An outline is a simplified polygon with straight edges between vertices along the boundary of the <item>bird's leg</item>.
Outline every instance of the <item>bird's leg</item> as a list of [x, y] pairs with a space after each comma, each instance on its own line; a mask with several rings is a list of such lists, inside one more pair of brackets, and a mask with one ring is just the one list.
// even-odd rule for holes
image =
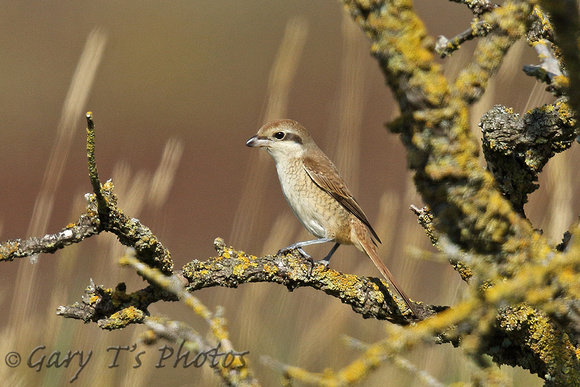
[[303, 247], [315, 244], [330, 242], [332, 242], [332, 240], [327, 238], [320, 238], [318, 239], [317, 239], [305, 241], [295, 243], [285, 248], [279, 250], [277, 254], [284, 254], [292, 250], [298, 250], [302, 256], [303, 255], [306, 258], [313, 259], [301, 248]]
[[330, 259], [340, 245], [339, 243], [335, 243], [334, 245], [326, 256], [322, 259], [316, 262], [323, 264], [327, 267], [329, 264]]
[[[300, 247], [296, 247], [295, 249], [305, 258], [306, 258], [312, 261], [313, 260], [311, 256], [307, 253]], [[293, 249], [288, 249], [291, 250]]]
[[[325, 266], [325, 271], [328, 267], [330, 259], [334, 253], [338, 248], [340, 245], [339, 243], [335, 243], [334, 245], [326, 256], [322, 259], [316, 261], [316, 262]], [[310, 270], [309, 272], [309, 276], [311, 276], [314, 266], [315, 261], [312, 261], [312, 265]]]

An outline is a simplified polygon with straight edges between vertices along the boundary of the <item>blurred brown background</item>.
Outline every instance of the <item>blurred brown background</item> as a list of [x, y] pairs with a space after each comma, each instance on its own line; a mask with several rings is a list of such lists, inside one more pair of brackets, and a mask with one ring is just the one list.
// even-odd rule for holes
[[[56, 186], [43, 232], [55, 232], [77, 218], [83, 207], [83, 194], [91, 190], [86, 169], [84, 111], [92, 110], [97, 124], [97, 160], [102, 181], [114, 177], [123, 210], [148, 225], [172, 252], [176, 268], [191, 260], [214, 256], [213, 239], [220, 235], [230, 245], [253, 254], [273, 253], [286, 245], [308, 237], [283, 201], [272, 160], [243, 145], [274, 111], [305, 124], [324, 151], [335, 160], [383, 240], [382, 257], [412, 298], [434, 304], [453, 304], [466, 289], [447, 264], [411, 258], [408, 247], [431, 250], [427, 239], [408, 206], [422, 204], [412, 185], [403, 148], [397, 137], [384, 130], [384, 123], [395, 116], [396, 108], [362, 33], [354, 28], [335, 1], [236, 2], [152, 1], [4, 1], [0, 16], [0, 180], [0, 239], [29, 237], [37, 197], [51, 182], [42, 182], [53, 151], [65, 98], [87, 38], [96, 27], [106, 43], [86, 104], [78, 109], [69, 151], [64, 153], [62, 175]], [[131, 292], [145, 285], [136, 274], [115, 264], [123, 250], [111, 235], [102, 235], [51, 256], [43, 255], [33, 267], [25, 260], [2, 264], [0, 297], [2, 357], [9, 351], [18, 351], [24, 356], [37, 345], [47, 345], [46, 355], [55, 350], [94, 350], [93, 359], [76, 384], [126, 385], [212, 385], [217, 383], [208, 367], [183, 369], [155, 368], [157, 349], [141, 346], [149, 363], [135, 370], [129, 358], [112, 370], [106, 346], [132, 345], [143, 326], [112, 333], [54, 316], [56, 306], [77, 301], [90, 280], [111, 287], [124, 280]], [[261, 354], [314, 371], [345, 366], [359, 354], [340, 340], [343, 333], [369, 343], [382, 338], [384, 322], [366, 321], [335, 300], [307, 288], [290, 293], [273, 284], [253, 284], [234, 289], [209, 289], [196, 293], [211, 309], [223, 305], [235, 348], [250, 351], [249, 358], [264, 386], [279, 382], [279, 374], [260, 363]], [[551, 161], [526, 211], [534, 225], [558, 240], [580, 209], [578, 191], [575, 147]], [[483, 99], [473, 108], [473, 130], [479, 139], [478, 117], [495, 103], [506, 104], [518, 112], [552, 100], [535, 81], [520, 74], [522, 64], [538, 62], [533, 51], [523, 43], [515, 46]], [[446, 383], [466, 379], [477, 369], [459, 351], [448, 346], [426, 347], [411, 354], [408, 359]], [[469, 27], [471, 12], [457, 4], [424, 0], [415, 2], [432, 36], [452, 36]], [[0, 363], [0, 375], [9, 382], [66, 384], [77, 369], [44, 369], [38, 373], [24, 366], [9, 368]], [[379, 276], [371, 262], [353, 247], [342, 247], [333, 259], [332, 268], [362, 275]], [[294, 70], [282, 77], [289, 83], [278, 108], [272, 106], [278, 92], [267, 87], [277, 58], [297, 62]], [[368, 385], [415, 385], [416, 379], [395, 367], [385, 366], [368, 378]], [[152, 306], [151, 312], [182, 320], [204, 332], [204, 322], [178, 303]], [[161, 205], [153, 200], [150, 187], [161, 184], [153, 178], [165, 151], [176, 167], [156, 174], [175, 177], [163, 187], [171, 189]], [[475, 44], [470, 42], [451, 58], [441, 62], [450, 78], [467, 62]], [[506, 368], [515, 385], [541, 384], [536, 377]], [[331, 245], [309, 249], [316, 257], [325, 255]], [[291, 42], [287, 58], [278, 56], [282, 42]]]

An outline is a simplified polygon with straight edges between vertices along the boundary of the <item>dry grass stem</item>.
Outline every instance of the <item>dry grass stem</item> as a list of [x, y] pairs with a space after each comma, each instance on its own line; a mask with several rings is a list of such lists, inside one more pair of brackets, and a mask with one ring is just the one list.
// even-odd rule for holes
[[[105, 34], [96, 28], [89, 34], [76, 69], [73, 75], [63, 106], [54, 144], [49, 157], [43, 180], [36, 199], [28, 231], [28, 236], [40, 236], [46, 232], [47, 226], [52, 214], [55, 196], [62, 179], [74, 134], [82, 116], [83, 110], [93, 83], [95, 75], [103, 55], [106, 39]], [[20, 322], [25, 320], [34, 299], [38, 297], [38, 292], [35, 288], [37, 283], [36, 277], [37, 273], [36, 265], [20, 265], [15, 284], [15, 289], [19, 289], [13, 296], [9, 325], [19, 331], [21, 326]]]
[[[287, 23], [285, 33], [277, 54], [276, 59], [270, 73], [268, 88], [267, 107], [262, 122], [267, 122], [275, 118], [280, 118], [286, 116], [290, 87], [294, 78], [298, 64], [304, 48], [307, 34], [307, 23], [303, 18], [295, 17]], [[263, 188], [266, 181], [267, 156], [262, 152], [252, 152], [248, 157], [248, 164], [244, 188], [241, 190], [240, 200], [233, 223], [230, 240], [242, 245], [248, 242], [249, 238], [255, 234], [256, 228], [255, 224], [261, 209], [266, 192]], [[248, 137], [254, 133], [248, 133]]]

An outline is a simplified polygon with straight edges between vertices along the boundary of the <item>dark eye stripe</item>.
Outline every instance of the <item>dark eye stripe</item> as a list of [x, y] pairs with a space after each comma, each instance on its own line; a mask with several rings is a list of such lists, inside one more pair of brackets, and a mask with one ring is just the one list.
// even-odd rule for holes
[[299, 144], [303, 144], [301, 137], [293, 133], [287, 133], [284, 139], [286, 141], [291, 141], [295, 142]]

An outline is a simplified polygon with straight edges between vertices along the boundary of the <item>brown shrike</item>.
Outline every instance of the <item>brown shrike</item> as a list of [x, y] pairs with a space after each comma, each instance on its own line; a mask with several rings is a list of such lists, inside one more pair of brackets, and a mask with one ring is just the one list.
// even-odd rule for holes
[[396, 282], [388, 269], [379, 258], [375, 241], [380, 242], [379, 237], [373, 229], [363, 211], [349, 190], [331, 160], [321, 151], [305, 128], [297, 122], [287, 119], [280, 119], [267, 124], [260, 128], [257, 134], [249, 139], [245, 145], [252, 147], [264, 147], [274, 160], [284, 196], [294, 213], [307, 230], [319, 239], [296, 243], [283, 249], [278, 253], [296, 249], [305, 256], [309, 257], [302, 248], [309, 245], [327, 242], [335, 243], [326, 257], [321, 262], [327, 265], [332, 255], [342, 243], [354, 245], [371, 259], [381, 273], [393, 286], [413, 313], [417, 315], [416, 308]]

